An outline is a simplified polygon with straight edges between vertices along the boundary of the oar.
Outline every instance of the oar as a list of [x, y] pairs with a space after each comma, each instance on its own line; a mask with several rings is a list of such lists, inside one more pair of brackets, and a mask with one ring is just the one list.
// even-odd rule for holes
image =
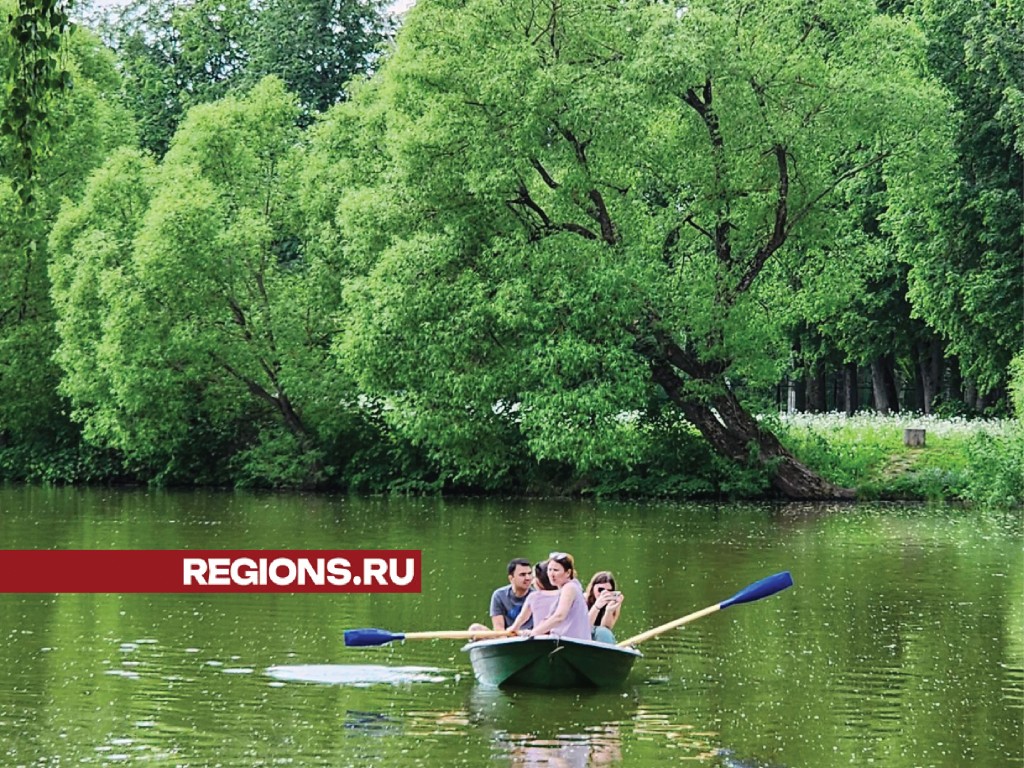
[[442, 631], [399, 633], [392, 633], [385, 630], [373, 628], [350, 629], [344, 632], [344, 645], [351, 647], [374, 646], [383, 645], [394, 641], [405, 640], [447, 639], [456, 640], [489, 639], [512, 636], [508, 631], [485, 630], [481, 631]]
[[790, 572], [786, 571], [765, 578], [751, 584], [738, 592], [729, 599], [647, 631], [618, 643], [618, 647], [624, 648], [635, 645], [668, 631], [679, 627], [710, 614], [736, 604], [751, 602], [770, 596], [793, 585], [793, 581]]

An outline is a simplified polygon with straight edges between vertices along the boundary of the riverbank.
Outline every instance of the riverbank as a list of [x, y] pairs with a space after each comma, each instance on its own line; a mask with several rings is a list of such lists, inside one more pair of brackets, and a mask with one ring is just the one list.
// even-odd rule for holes
[[[859, 498], [954, 500], [990, 505], [1015, 506], [1024, 503], [1024, 427], [1019, 420], [944, 418], [914, 414], [886, 416], [865, 413], [852, 416], [833, 414], [792, 414], [780, 419], [782, 439], [801, 460], [837, 484], [855, 489]], [[921, 447], [904, 445], [905, 429], [923, 430], [924, 443]]]
[[[624, 420], [619, 424], [621, 455], [585, 471], [564, 463], [532, 460], [520, 452], [492, 474], [467, 479], [383, 427], [353, 451], [337, 472], [311, 487], [289, 481], [289, 472], [256, 474], [228, 470], [220, 474], [183, 471], [172, 477], [134, 472], [117, 455], [79, 444], [61, 449], [0, 446], [0, 481], [47, 485], [254, 488], [328, 491], [369, 495], [460, 495], [549, 498], [719, 499], [756, 500], [773, 498], [769, 476], [763, 468], [738, 466], [717, 456], [695, 428], [680, 419]], [[884, 416], [866, 413], [851, 416], [827, 414], [770, 415], [761, 419], [804, 464], [839, 486], [853, 489], [859, 499], [929, 500], [1009, 507], [1024, 504], [1024, 423], [1014, 419], [941, 418], [911, 414]], [[924, 446], [910, 447], [902, 443], [905, 429], [924, 430]]]

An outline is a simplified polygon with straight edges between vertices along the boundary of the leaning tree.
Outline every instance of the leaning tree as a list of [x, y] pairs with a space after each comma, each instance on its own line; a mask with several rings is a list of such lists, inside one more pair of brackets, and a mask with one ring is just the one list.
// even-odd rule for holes
[[879, 13], [868, 1], [810, 3], [797, 0], [698, 0], [681, 4], [636, 0], [433, 0], [411, 10], [391, 59], [351, 105], [336, 113], [335, 122], [360, 135], [339, 149], [339, 173], [346, 174], [337, 223], [351, 280], [346, 295], [349, 325], [341, 348], [366, 389], [387, 396], [396, 417], [414, 438], [471, 452], [487, 445], [484, 437], [504, 428], [522, 436], [534, 456], [596, 466], [618, 451], [624, 424], [635, 423], [658, 396], [671, 402], [724, 457], [769, 469], [775, 490], [794, 499], [849, 495], [799, 463], [755, 416], [743, 393], [778, 379], [789, 353], [785, 331], [792, 318], [795, 286], [826, 293], [843, 279], [842, 259], [822, 258], [835, 249], [848, 184], [865, 173], [881, 173], [889, 189], [908, 184], [943, 158], [943, 92], [924, 75], [922, 40], [911, 23]]

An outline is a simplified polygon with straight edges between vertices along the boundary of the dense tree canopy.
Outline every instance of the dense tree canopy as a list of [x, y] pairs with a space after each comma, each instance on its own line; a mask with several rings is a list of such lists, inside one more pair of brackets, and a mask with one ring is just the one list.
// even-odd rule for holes
[[[742, 387], [776, 381], [789, 354], [782, 323], [793, 288], [785, 276], [830, 264], [816, 255], [833, 247], [843, 188], [873, 168], [908, 180], [936, 140], [930, 126], [942, 123], [944, 99], [924, 74], [920, 37], [909, 23], [877, 14], [869, 3], [696, 3], [683, 8], [651, 3], [537, 2], [518, 4], [473, 0], [466, 3], [427, 3], [412, 9], [397, 50], [367, 98], [368, 126], [383, 124], [384, 170], [365, 179], [372, 192], [345, 203], [342, 218], [350, 258], [365, 274], [352, 294], [354, 321], [344, 344], [365, 387], [390, 393], [422, 440], [473, 442], [475, 430], [521, 429], [535, 456], [592, 463], [621, 448], [612, 438], [622, 419], [667, 395], [724, 456], [771, 464], [778, 489], [793, 496], [835, 493], [792, 459], [742, 405]], [[819, 291], [845, 278], [840, 269], [816, 280]]]
[[[925, 0], [918, 12], [929, 39], [928, 53], [931, 66], [954, 96], [957, 163], [945, 174], [911, 191], [913, 202], [902, 201], [897, 221], [910, 271], [909, 282], [914, 311], [948, 340], [950, 351], [960, 359], [965, 375], [974, 381], [982, 393], [1005, 392], [1009, 361], [1024, 344], [1024, 165], [1022, 137], [1024, 93], [1024, 5], [1011, 1], [975, 3], [968, 0]], [[921, 229], [921, 219], [929, 220], [930, 227]]]
[[326, 358], [329, 317], [306, 286], [311, 272], [298, 254], [294, 188], [300, 145], [295, 119], [299, 107], [277, 79], [267, 79], [243, 99], [230, 98], [191, 110], [160, 167], [132, 150], [116, 154], [93, 179], [81, 204], [64, 209], [51, 237], [56, 258], [52, 271], [61, 337], [59, 360], [67, 373], [63, 386], [91, 438], [114, 446], [157, 472], [202, 472], [202, 467], [176, 464], [184, 454], [218, 468], [216, 456], [228, 456], [266, 440], [291, 440], [300, 465], [290, 471], [290, 482], [315, 481], [318, 464], [312, 427], [304, 411], [344, 410], [344, 390]]
[[[75, 88], [59, 89], [45, 95], [48, 127], [30, 139], [15, 131], [0, 141], [0, 386], [5, 394], [0, 400], [0, 444], [7, 442], [22, 446], [69, 441], [70, 426], [57, 391], [59, 371], [51, 358], [56, 342], [47, 271], [46, 235], [63, 197], [77, 196], [89, 174], [114, 147], [134, 140], [129, 115], [116, 101], [118, 82], [113, 57], [93, 34], [79, 29], [61, 41], [62, 65], [74, 80]], [[24, 191], [28, 182], [22, 162], [27, 140], [32, 150], [31, 202], [14, 190]], [[9, 68], [16, 49], [10, 45], [0, 46], [0, 67]], [[0, 92], [0, 110], [5, 113], [14, 108]], [[0, 12], [0, 18], [6, 18], [7, 10]]]
[[657, 492], [775, 491], [795, 498], [846, 495], [797, 461], [770, 430], [773, 406], [796, 408], [1005, 410], [1010, 363], [1024, 337], [1021, 6], [1016, 0], [921, 2], [716, 0], [673, 4], [643, 0], [419, 0], [388, 51], [389, 25], [378, 0], [138, 0], [107, 15], [100, 39], [66, 27], [63, 3], [7, 2], [0, 55], [5, 71], [0, 212], [0, 473], [5, 477], [123, 477], [158, 481], [387, 488], [636, 489], [639, 475], [659, 476]]
[[213, 101], [235, 91], [250, 88], [265, 76], [276, 74], [299, 99], [304, 120], [345, 98], [347, 81], [371, 70], [390, 29], [381, 0], [188, 0], [135, 0], [125, 8], [109, 11], [102, 26], [118, 53], [124, 77], [124, 94], [140, 123], [142, 146], [162, 156], [176, 127], [190, 106]]

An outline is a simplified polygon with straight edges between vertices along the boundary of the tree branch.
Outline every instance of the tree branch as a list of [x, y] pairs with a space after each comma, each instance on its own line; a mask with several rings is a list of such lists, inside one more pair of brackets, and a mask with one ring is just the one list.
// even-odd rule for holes
[[784, 243], [789, 234], [788, 219], [789, 172], [786, 148], [780, 144], [776, 144], [772, 149], [778, 168], [778, 180], [774, 227], [768, 242], [759, 248], [733, 293], [737, 295], [747, 291], [768, 260]]
[[820, 201], [830, 194], [843, 182], [876, 165], [891, 156], [892, 152], [887, 151], [880, 153], [861, 165], [853, 167], [834, 179], [833, 183], [828, 185], [792, 217], [789, 226], [790, 230], [801, 220], [809, 214]]
[[557, 190], [560, 186], [547, 171], [537, 158], [531, 158], [530, 162], [532, 166], [540, 175], [545, 184], [552, 190]]
[[[573, 222], [555, 223], [541, 206], [533, 199], [524, 183], [520, 182], [518, 189], [519, 196], [515, 199], [506, 203], [514, 213], [530, 227], [536, 235], [537, 239], [554, 234], [565, 232], [576, 234], [589, 240], [597, 240], [599, 236], [589, 229]], [[521, 206], [533, 212], [540, 221], [540, 225], [532, 224], [519, 215], [514, 206]]]
[[[601, 231], [601, 238], [607, 245], [616, 245], [619, 240], [615, 227], [603, 197], [594, 186], [586, 194], [593, 207], [585, 212], [598, 223]], [[556, 124], [557, 129], [573, 148], [577, 161], [589, 178], [589, 169], [586, 154], [587, 143], [577, 138], [570, 129], [562, 127]]]

